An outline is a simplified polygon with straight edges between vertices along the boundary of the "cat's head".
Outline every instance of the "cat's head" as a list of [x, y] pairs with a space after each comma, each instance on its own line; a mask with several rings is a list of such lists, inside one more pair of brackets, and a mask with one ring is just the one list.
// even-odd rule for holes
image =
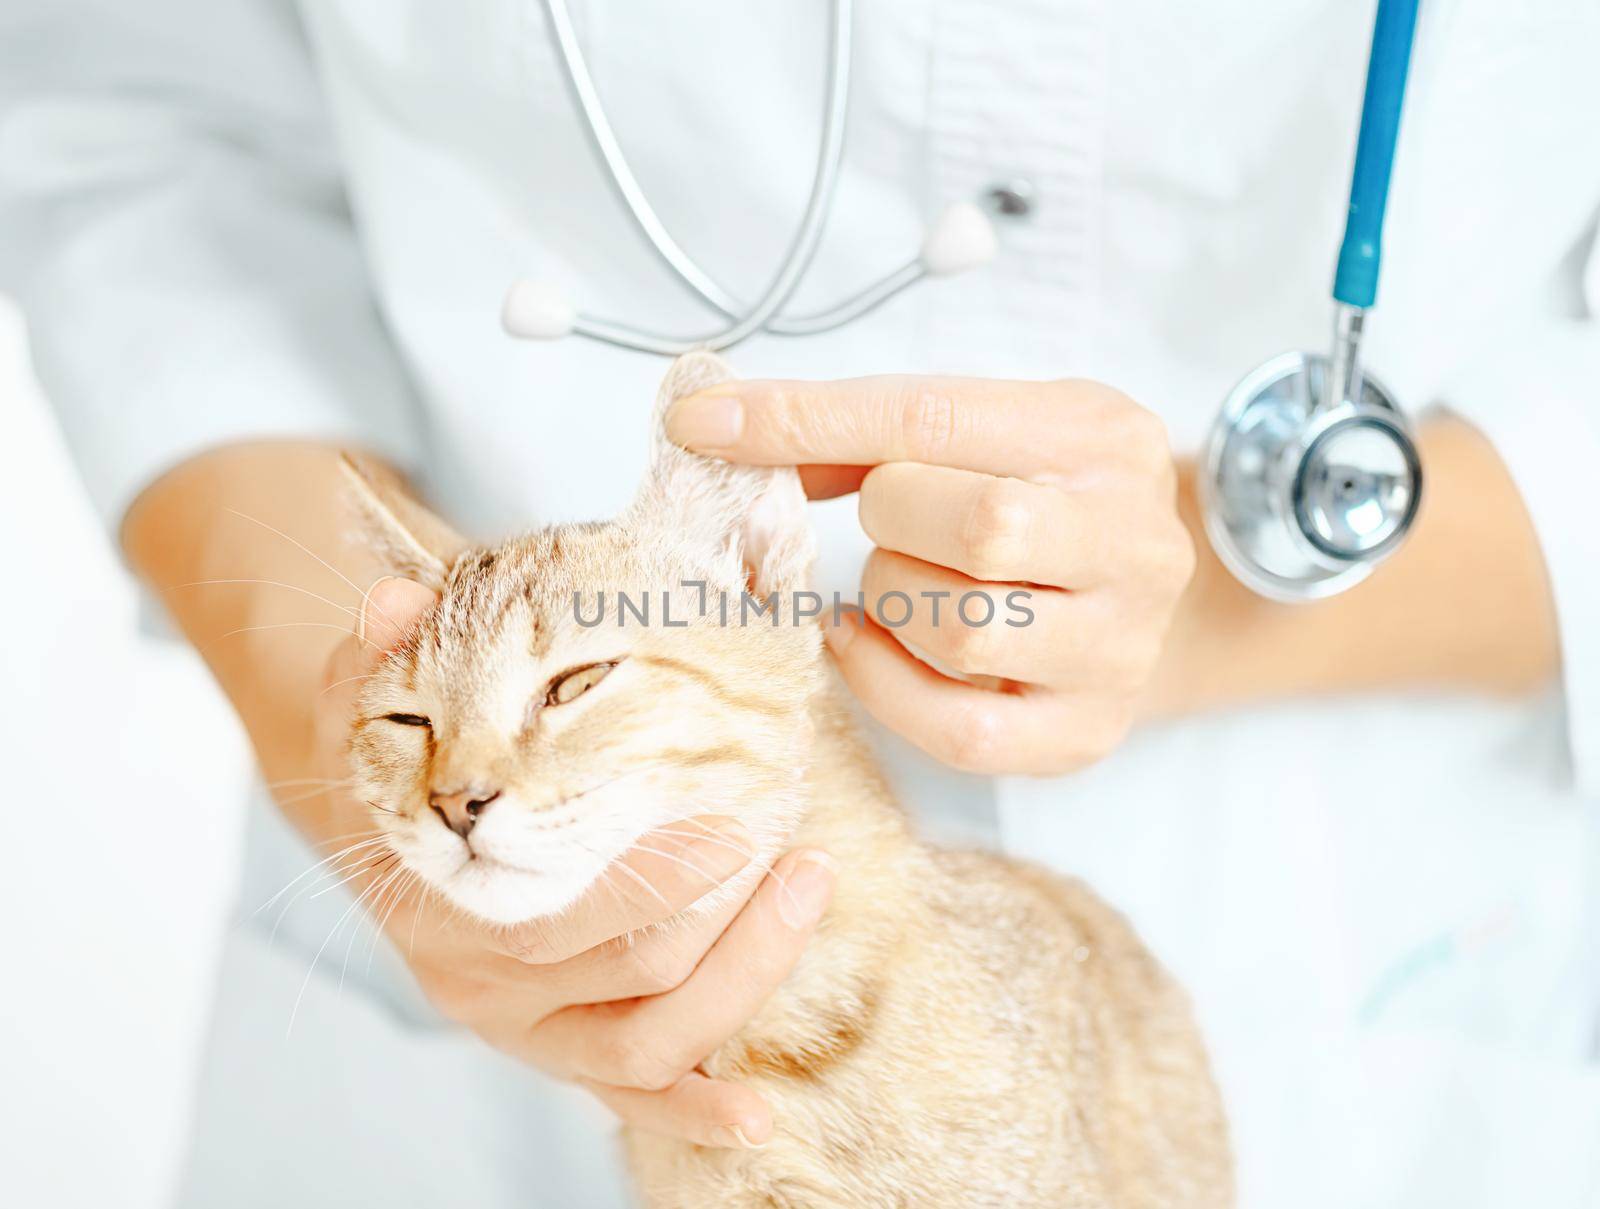
[[[675, 363], [661, 389], [651, 470], [634, 504], [616, 521], [553, 526], [491, 549], [468, 549], [436, 518], [351, 465], [368, 538], [391, 568], [441, 593], [411, 638], [386, 658], [361, 691], [351, 741], [356, 786], [402, 861], [454, 904], [486, 920], [508, 923], [549, 916], [569, 906], [643, 833], [692, 815], [733, 815], [750, 831], [760, 856], [770, 859], [798, 818], [811, 743], [809, 703], [822, 677], [817, 626], [792, 616], [793, 593], [802, 588], [813, 548], [795, 471], [737, 467], [689, 454], [664, 440], [660, 420], [671, 401], [729, 376], [718, 358], [698, 353]], [[745, 590], [778, 600], [777, 623], [742, 603]]]

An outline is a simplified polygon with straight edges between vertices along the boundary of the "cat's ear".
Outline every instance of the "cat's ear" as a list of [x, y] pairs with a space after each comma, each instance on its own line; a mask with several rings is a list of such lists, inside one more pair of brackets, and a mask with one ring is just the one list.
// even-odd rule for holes
[[443, 591], [451, 565], [469, 544], [433, 513], [414, 500], [391, 471], [350, 453], [340, 453], [340, 464], [359, 526], [360, 535], [388, 571], [418, 581], [438, 593]]
[[664, 420], [674, 403], [687, 395], [736, 379], [728, 365], [717, 355], [702, 351], [685, 354], [671, 365], [660, 387], [652, 420], [651, 461], [647, 479], [632, 509], [635, 526], [675, 544], [687, 543], [691, 558], [697, 554], [711, 562], [707, 570], [727, 581], [748, 579], [757, 594], [790, 593], [804, 587], [814, 555], [814, 540], [806, 516], [804, 492], [793, 467], [752, 467], [691, 453], [666, 438]]

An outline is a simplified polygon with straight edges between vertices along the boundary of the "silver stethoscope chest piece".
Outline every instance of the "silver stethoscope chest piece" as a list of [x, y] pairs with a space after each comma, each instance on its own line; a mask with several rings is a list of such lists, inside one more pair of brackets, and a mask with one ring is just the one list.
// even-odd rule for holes
[[1347, 225], [1334, 280], [1335, 320], [1331, 354], [1292, 352], [1274, 358], [1247, 375], [1227, 396], [1205, 450], [1201, 494], [1208, 536], [1220, 559], [1241, 582], [1263, 595], [1281, 601], [1317, 600], [1355, 585], [1401, 544], [1416, 518], [1422, 492], [1422, 468], [1410, 427], [1391, 392], [1362, 369], [1360, 351], [1366, 313], [1375, 301], [1382, 225], [1418, 0], [1379, 0], [1354, 168]]
[[1208, 444], [1201, 483], [1207, 534], [1220, 559], [1237, 578], [1264, 596], [1283, 601], [1318, 599], [1355, 585], [1404, 538], [1420, 502], [1421, 467], [1405, 418], [1387, 389], [1368, 375], [1359, 382], [1359, 398], [1323, 407], [1330, 360], [1318, 354], [1290, 352], [1268, 361], [1240, 382], [1228, 396]]

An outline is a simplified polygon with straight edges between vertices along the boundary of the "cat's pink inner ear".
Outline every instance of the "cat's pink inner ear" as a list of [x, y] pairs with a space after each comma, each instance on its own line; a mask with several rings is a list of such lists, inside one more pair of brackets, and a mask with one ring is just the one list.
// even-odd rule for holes
[[412, 631], [425, 613], [437, 603], [439, 597], [433, 590], [414, 580], [398, 576], [388, 576], [378, 580], [369, 588], [362, 601], [358, 634], [362, 640], [384, 651], [392, 649]]
[[771, 473], [768, 484], [746, 515], [741, 534], [743, 557], [752, 587], [760, 593], [795, 590], [803, 587], [812, 557], [812, 544], [806, 513], [806, 498], [797, 476], [791, 469]]

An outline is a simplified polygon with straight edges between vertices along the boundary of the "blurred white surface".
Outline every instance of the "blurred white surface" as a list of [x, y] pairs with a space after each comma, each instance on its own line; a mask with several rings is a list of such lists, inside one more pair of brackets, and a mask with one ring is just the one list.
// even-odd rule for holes
[[183, 647], [140, 633], [138, 593], [89, 507], [51, 416], [30, 376], [21, 318], [0, 298], [0, 542], [10, 573], [8, 590], [0, 594], [0, 716], [8, 823], [0, 898], [7, 971], [0, 979], [0, 1147], [5, 1175], [0, 1200], [16, 1205], [143, 1207], [169, 1203], [188, 1136], [189, 1108], [207, 1022], [222, 928], [237, 879], [239, 824], [250, 769], [242, 734], [197, 659]]

